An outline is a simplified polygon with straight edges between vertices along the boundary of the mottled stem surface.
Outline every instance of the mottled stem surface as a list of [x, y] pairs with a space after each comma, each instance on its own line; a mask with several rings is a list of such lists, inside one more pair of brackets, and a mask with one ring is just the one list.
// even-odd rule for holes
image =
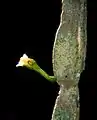
[[81, 72], [82, 72], [85, 67], [86, 48], [86, 43], [87, 39], [86, 32], [86, 6], [86, 0], [63, 0], [62, 3], [62, 11], [60, 23], [58, 30], [57, 30], [54, 44], [53, 51], [53, 65], [54, 75], [57, 79], [57, 81], [60, 86], [60, 90], [58, 98], [57, 98], [53, 113], [52, 118], [52, 120], [79, 120], [80, 113], [79, 99], [79, 95], [78, 84], [80, 77]]

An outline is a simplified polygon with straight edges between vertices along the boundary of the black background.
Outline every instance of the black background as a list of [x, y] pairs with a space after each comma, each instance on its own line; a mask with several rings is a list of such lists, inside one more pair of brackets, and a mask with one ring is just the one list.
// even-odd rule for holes
[[[52, 84], [46, 80], [41, 76], [35, 72], [22, 68], [16, 68], [15, 66], [21, 56], [25, 53], [30, 57], [35, 59], [41, 68], [45, 70], [48, 74], [53, 75], [52, 64], [52, 52], [55, 34], [57, 29], [60, 22], [61, 4], [60, 0], [56, 0], [42, 1], [37, 0], [32, 2], [26, 1], [27, 2], [22, 1], [6, 2], [2, 4], [2, 9], [1, 11], [2, 15], [1, 20], [2, 18], [1, 26], [2, 24], [1, 33], [2, 37], [1, 38], [1, 43], [0, 52], [1, 56], [0, 60], [1, 62], [0, 95], [0, 120], [31, 120], [29, 119], [36, 120], [50, 120], [51, 118], [53, 108], [56, 97], [58, 93], [59, 87], [57, 83]], [[82, 73], [81, 78], [79, 84], [80, 94], [81, 116], [81, 120], [87, 120], [87, 117], [91, 118], [91, 120], [96, 120], [93, 118], [95, 115], [95, 111], [94, 109], [96, 101], [95, 98], [96, 94], [95, 89], [96, 91], [96, 60], [97, 62], [96, 55], [96, 29], [96, 9], [95, 11], [96, 6], [92, 3], [88, 3], [88, 34], [89, 32], [88, 39], [87, 52], [86, 67], [85, 71]]]
[[36, 60], [39, 66], [44, 70], [50, 75], [53, 75], [52, 62], [52, 52], [55, 34], [57, 29], [60, 22], [61, 5], [61, 1], [41, 1], [37, 0], [37, 1], [28, 2], [30, 1], [24, 1], [20, 2], [20, 1], [4, 3], [4, 7], [2, 9], [3, 13], [2, 32], [3, 36], [1, 46], [2, 44], [3, 59], [2, 68], [3, 74], [0, 76], [3, 76], [0, 85], [1, 85], [0, 90], [0, 95], [1, 93], [0, 100], [1, 98], [0, 111], [0, 120], [17, 120], [15, 119], [24, 120], [36, 120], [45, 119], [43, 120], [51, 119], [52, 112], [54, 104], [59, 88], [58, 84], [56, 83], [52, 84], [37, 73], [24, 68], [16, 68], [16, 65], [22, 55], [25, 53], [30, 57]]

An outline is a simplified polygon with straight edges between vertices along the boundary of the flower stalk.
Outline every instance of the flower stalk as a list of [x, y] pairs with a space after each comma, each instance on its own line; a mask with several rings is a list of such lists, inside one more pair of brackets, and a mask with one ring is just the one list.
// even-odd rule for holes
[[31, 70], [33, 70], [37, 72], [49, 81], [54, 82], [56, 82], [56, 78], [53, 76], [48, 75], [43, 69], [41, 69], [34, 59], [28, 58], [28, 57], [25, 53], [20, 59], [17, 65], [15, 66], [17, 67], [22, 66], [23, 68], [23, 66]]

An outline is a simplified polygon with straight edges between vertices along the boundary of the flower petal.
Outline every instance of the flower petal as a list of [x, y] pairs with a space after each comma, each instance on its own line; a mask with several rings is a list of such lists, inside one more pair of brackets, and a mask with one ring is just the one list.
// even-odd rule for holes
[[25, 54], [23, 54], [23, 58], [27, 58], [29, 57]]
[[20, 59], [17, 65], [15, 66], [17, 67], [26, 65], [29, 58], [28, 57], [26, 54], [23, 54], [23, 55]]

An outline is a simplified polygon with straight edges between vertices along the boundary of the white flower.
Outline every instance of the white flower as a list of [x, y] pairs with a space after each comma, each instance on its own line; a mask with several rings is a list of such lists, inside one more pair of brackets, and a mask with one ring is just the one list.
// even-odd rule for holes
[[16, 66], [16, 67], [23, 66], [27, 65], [28, 63], [29, 58], [28, 57], [26, 54], [23, 54], [23, 55], [20, 59], [17, 65]]

